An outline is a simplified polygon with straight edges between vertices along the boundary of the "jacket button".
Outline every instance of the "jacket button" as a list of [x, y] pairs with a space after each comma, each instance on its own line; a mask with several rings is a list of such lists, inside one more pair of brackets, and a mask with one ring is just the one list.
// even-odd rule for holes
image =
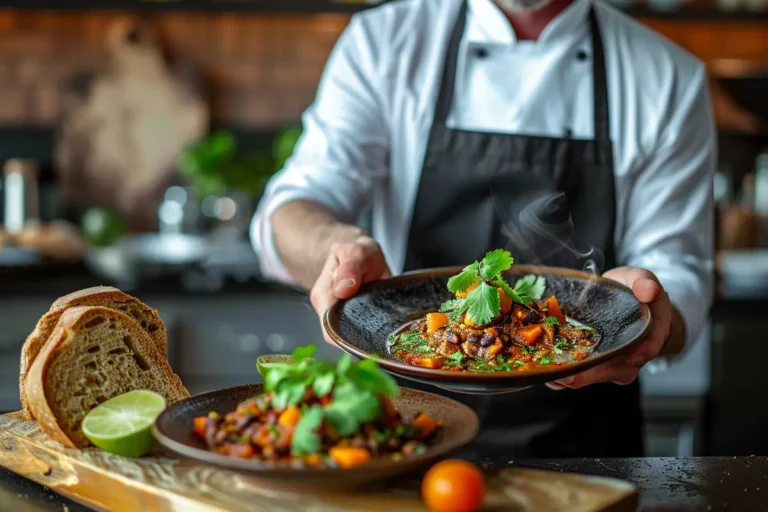
[[484, 48], [477, 48], [474, 53], [477, 58], [482, 59], [486, 58], [488, 55], [488, 51]]
[[576, 54], [576, 56], [577, 60], [582, 61], [586, 60], [588, 58], [588, 54], [583, 50], [579, 50]]

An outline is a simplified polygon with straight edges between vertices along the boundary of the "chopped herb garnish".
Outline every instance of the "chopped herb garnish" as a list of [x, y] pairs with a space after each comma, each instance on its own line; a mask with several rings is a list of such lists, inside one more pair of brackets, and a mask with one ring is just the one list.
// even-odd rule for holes
[[338, 434], [345, 436], [353, 434], [363, 424], [376, 418], [381, 413], [381, 396], [398, 396], [399, 390], [395, 381], [391, 376], [380, 370], [376, 361], [369, 359], [355, 363], [349, 355], [343, 355], [336, 364], [310, 358], [315, 354], [315, 346], [296, 348], [290, 362], [276, 364], [268, 368], [264, 375], [265, 391], [273, 394], [272, 404], [275, 409], [282, 409], [301, 403], [309, 387], [319, 397], [331, 394], [331, 402], [325, 407], [316, 405], [304, 410], [294, 432], [291, 446], [292, 452], [298, 455], [317, 453], [320, 449], [320, 438], [317, 432], [324, 420], [328, 422]]
[[531, 354], [530, 353], [529, 349], [525, 346], [519, 346], [518, 348], [520, 349], [523, 354], [527, 355]]
[[496, 361], [499, 363], [504, 363], [506, 359], [505, 358], [503, 355], [499, 355], [498, 357], [497, 355]]
[[546, 281], [543, 276], [529, 275], [520, 279], [516, 282], [514, 290], [518, 295], [527, 297], [534, 300], [540, 300], [546, 288]]
[[545, 356], [540, 359], [539, 362], [540, 365], [547, 365], [551, 363], [553, 361], [550, 358]]
[[553, 316], [549, 316], [545, 319], [545, 323], [548, 324], [559, 324], [559, 320], [555, 317]]
[[527, 364], [526, 362], [519, 360], [515, 360], [513, 364], [516, 366], [522, 366]]
[[554, 348], [557, 349], [563, 349], [566, 347], [567, 343], [565, 340], [561, 339], [560, 339], [555, 343]]

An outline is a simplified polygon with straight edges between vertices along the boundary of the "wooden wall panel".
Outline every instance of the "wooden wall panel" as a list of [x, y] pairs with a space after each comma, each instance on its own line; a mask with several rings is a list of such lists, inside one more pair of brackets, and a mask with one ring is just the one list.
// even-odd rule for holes
[[[247, 127], [268, 128], [295, 122], [314, 96], [316, 85], [330, 50], [350, 18], [346, 15], [303, 15], [187, 14], [179, 12], [155, 15], [152, 20], [159, 28], [173, 53], [182, 56], [204, 71], [209, 80], [213, 118], [217, 123], [243, 125]], [[62, 89], [73, 77], [98, 65], [103, 57], [106, 31], [114, 20], [125, 13], [101, 12], [16, 11], [0, 8], [0, 123], [54, 124], [62, 109]], [[740, 58], [768, 64], [768, 25], [688, 22], [655, 19], [646, 21], [648, 25], [707, 61], [723, 58]]]

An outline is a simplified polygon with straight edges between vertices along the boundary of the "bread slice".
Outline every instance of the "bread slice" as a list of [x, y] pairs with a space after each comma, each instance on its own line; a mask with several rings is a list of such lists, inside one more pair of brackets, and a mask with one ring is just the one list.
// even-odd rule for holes
[[46, 314], [39, 321], [33, 332], [28, 336], [23, 346], [21, 354], [20, 375], [19, 383], [21, 404], [27, 417], [32, 418], [27, 402], [25, 388], [25, 380], [29, 370], [35, 359], [57, 324], [61, 315], [67, 308], [81, 306], [101, 306], [121, 311], [133, 318], [145, 329], [152, 339], [156, 347], [163, 357], [167, 357], [167, 332], [164, 324], [159, 316], [158, 312], [137, 299], [115, 288], [100, 286], [78, 291], [64, 296], [56, 300]]
[[68, 447], [84, 447], [90, 444], [81, 430], [81, 423], [86, 414], [100, 403], [131, 390], [146, 389], [159, 393], [171, 404], [189, 397], [189, 393], [145, 331], [135, 320], [113, 309], [102, 307], [75, 307], [64, 310], [52, 333], [32, 365], [26, 379], [27, 404], [46, 434]]

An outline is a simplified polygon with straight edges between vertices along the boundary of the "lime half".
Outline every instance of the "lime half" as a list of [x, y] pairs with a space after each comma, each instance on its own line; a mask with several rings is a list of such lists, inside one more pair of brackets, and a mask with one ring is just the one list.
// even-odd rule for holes
[[263, 355], [257, 358], [257, 370], [262, 377], [263, 378], [268, 370], [276, 365], [290, 363], [293, 361], [292, 356], [284, 354], [275, 354], [271, 355]]
[[151, 391], [143, 390], [135, 390], [118, 396], [106, 401], [89, 412], [83, 420], [82, 425], [83, 434], [96, 446], [111, 453], [127, 457], [139, 457], [147, 452], [152, 448], [154, 441], [151, 428], [156, 418], [164, 409], [166, 405], [165, 399], [160, 395]]

